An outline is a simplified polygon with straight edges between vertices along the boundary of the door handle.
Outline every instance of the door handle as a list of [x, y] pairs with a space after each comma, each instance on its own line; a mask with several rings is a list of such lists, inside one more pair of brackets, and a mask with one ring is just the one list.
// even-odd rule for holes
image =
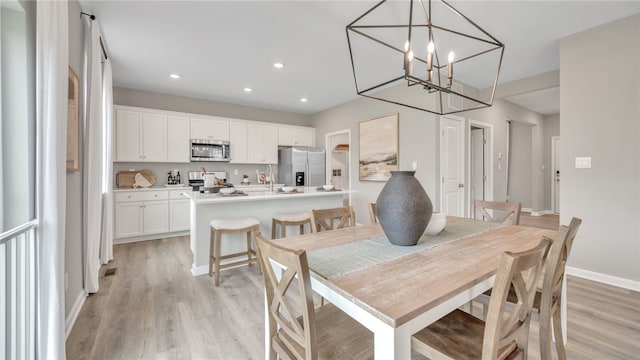
[[460, 188], [464, 188], [464, 184], [459, 184], [458, 187]]

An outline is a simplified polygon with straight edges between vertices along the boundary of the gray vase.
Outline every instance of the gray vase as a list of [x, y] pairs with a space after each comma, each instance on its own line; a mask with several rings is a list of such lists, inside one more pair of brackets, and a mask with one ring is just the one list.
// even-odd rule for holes
[[415, 171], [391, 171], [392, 176], [383, 188], [376, 201], [376, 211], [379, 222], [390, 242], [395, 245], [408, 246], [415, 245], [423, 234], [432, 215], [433, 207], [432, 202], [418, 180], [414, 177]]

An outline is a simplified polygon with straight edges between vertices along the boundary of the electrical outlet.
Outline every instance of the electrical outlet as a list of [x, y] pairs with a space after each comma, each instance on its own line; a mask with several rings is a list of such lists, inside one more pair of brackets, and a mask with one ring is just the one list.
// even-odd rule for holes
[[417, 161], [413, 161], [412, 164], [412, 170], [415, 170], [413, 171], [417, 170]]
[[234, 169], [234, 175], [238, 175], [239, 174], [238, 169]]

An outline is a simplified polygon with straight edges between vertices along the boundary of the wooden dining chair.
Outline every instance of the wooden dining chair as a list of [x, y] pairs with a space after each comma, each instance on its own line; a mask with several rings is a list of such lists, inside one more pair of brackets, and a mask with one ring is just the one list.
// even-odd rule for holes
[[[540, 355], [542, 360], [552, 360], [552, 343], [554, 338], [557, 355], [559, 360], [566, 360], [566, 350], [564, 346], [561, 316], [562, 290], [562, 284], [564, 280], [567, 260], [582, 220], [574, 217], [568, 226], [561, 226], [558, 231], [551, 245], [544, 268], [542, 287], [537, 289], [532, 308], [532, 312], [538, 315], [540, 346]], [[473, 300], [483, 304], [483, 314], [487, 313], [486, 307], [492, 294], [492, 289]], [[507, 299], [508, 303], [507, 310], [517, 303], [517, 297], [515, 289], [511, 288]], [[553, 329], [553, 337], [551, 329]]]
[[[521, 204], [512, 202], [504, 202], [488, 201], [474, 200], [473, 205], [473, 210], [474, 218], [478, 218], [480, 214], [484, 220], [487, 221], [499, 223], [508, 223], [514, 225], [519, 225], [521, 209]], [[488, 213], [493, 209], [493, 214]]]
[[371, 224], [375, 224], [378, 223], [376, 208], [376, 203], [369, 203], [369, 213]]
[[[412, 336], [412, 348], [423, 355], [433, 359], [526, 359], [531, 311], [538, 280], [549, 248], [550, 239], [542, 239], [540, 243], [532, 249], [518, 253], [505, 252], [501, 258], [494, 285], [494, 295], [491, 299], [486, 322], [479, 319], [461, 310], [455, 310]], [[503, 311], [511, 285], [517, 289], [518, 303], [510, 314]]]
[[[255, 242], [257, 246], [259, 262], [263, 270], [268, 311], [268, 328], [271, 345], [268, 359], [275, 360], [278, 356], [282, 359], [362, 359], [373, 358], [373, 334], [367, 329], [332, 304], [327, 304], [315, 310], [306, 251], [301, 250], [292, 250], [279, 246], [275, 242], [266, 240], [260, 233], [255, 233]], [[274, 269], [272, 262], [279, 264], [283, 270], [279, 277]]]
[[311, 229], [312, 233], [318, 232], [323, 230], [326, 231], [344, 228], [346, 227], [355, 226], [355, 214], [352, 206], [346, 206], [345, 207], [325, 209], [317, 209], [311, 210]]

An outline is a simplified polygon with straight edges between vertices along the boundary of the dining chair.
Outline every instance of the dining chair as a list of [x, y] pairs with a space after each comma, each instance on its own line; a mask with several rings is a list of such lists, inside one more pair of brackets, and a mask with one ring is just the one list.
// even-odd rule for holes
[[[355, 226], [355, 214], [352, 206], [345, 206], [340, 208], [320, 209], [315, 209], [311, 210], [311, 229], [312, 233], [318, 232], [323, 230], [326, 231], [344, 228], [346, 227]], [[335, 225], [336, 221], [338, 225]]]
[[376, 208], [376, 203], [369, 203], [369, 213], [371, 224], [375, 224], [378, 223]]
[[[542, 288], [537, 288], [532, 309], [533, 315], [538, 314], [540, 346], [540, 355], [542, 360], [552, 360], [552, 336], [555, 341], [557, 355], [559, 360], [567, 359], [562, 334], [561, 307], [562, 300], [562, 284], [564, 280], [567, 260], [582, 220], [574, 217], [568, 226], [561, 226], [558, 231], [551, 245], [544, 267], [542, 279]], [[483, 315], [487, 313], [486, 307], [490, 300], [492, 289], [473, 300], [483, 304]], [[517, 301], [515, 289], [511, 288], [507, 299], [508, 303], [506, 309], [509, 310]]]
[[[527, 359], [527, 353], [531, 308], [545, 258], [549, 249], [550, 239], [542, 239], [538, 245], [531, 249], [518, 253], [506, 252], [502, 254], [494, 285], [494, 295], [490, 300], [489, 310], [486, 322], [477, 318], [470, 314], [457, 309], [412, 336], [412, 349], [431, 359]], [[518, 302], [511, 313], [503, 312], [510, 286], [517, 288]]]
[[[514, 225], [519, 225], [521, 209], [521, 203], [488, 201], [474, 200], [473, 205], [473, 210], [474, 218], [478, 218], [480, 214], [484, 220], [487, 221], [499, 223], [508, 223]], [[493, 209], [493, 214], [488, 213]]]
[[[314, 310], [313, 295], [307, 258], [305, 250], [293, 250], [282, 247], [271, 241], [266, 240], [260, 233], [255, 233], [255, 241], [257, 245], [259, 262], [263, 270], [268, 312], [267, 325], [271, 344], [268, 359], [275, 360], [278, 356], [282, 359], [360, 359], [373, 358], [373, 334], [368, 330], [332, 304], [327, 304]], [[271, 262], [279, 264], [283, 270], [278, 276]]]

